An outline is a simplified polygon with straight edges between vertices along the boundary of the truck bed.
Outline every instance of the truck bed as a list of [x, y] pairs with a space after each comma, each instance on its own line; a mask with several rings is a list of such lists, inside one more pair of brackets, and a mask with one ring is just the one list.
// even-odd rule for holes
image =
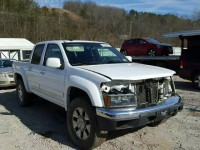
[[151, 65], [158, 66], [174, 70], [174, 71], [178, 72], [180, 67], [180, 56], [175, 56], [175, 55], [173, 56], [152, 56], [154, 57], [148, 56], [132, 56], [132, 60], [133, 62], [137, 62], [139, 63]]

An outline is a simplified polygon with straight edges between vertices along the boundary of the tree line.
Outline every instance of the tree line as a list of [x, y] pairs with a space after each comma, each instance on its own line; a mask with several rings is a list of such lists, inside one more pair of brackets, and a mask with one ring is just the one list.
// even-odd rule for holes
[[169, 39], [161, 37], [164, 33], [188, 30], [200, 29], [200, 15], [199, 11], [195, 11], [193, 18], [188, 19], [170, 14], [162, 15], [135, 11], [134, 8], [128, 12], [123, 9], [112, 7], [100, 6], [92, 2], [70, 1], [65, 2], [62, 9], [44, 7], [40, 8], [38, 4], [32, 0], [0, 0], [0, 37], [7, 37], [26, 38], [35, 43], [35, 42], [47, 40], [57, 40], [62, 39], [75, 40], [73, 39], [89, 40], [104, 41], [110, 43], [116, 47], [120, 47], [124, 39], [139, 37], [150, 37], [173, 45], [174, 46], [180, 46], [180, 43], [178, 39]]

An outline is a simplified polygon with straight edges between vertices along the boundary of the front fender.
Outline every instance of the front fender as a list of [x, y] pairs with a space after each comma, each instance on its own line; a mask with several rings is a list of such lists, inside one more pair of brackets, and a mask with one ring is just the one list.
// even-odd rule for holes
[[21, 76], [25, 87], [27, 92], [30, 92], [30, 87], [29, 89], [28, 81], [26, 76], [25, 71], [24, 69], [19, 69], [21, 70], [15, 70], [14, 77], [16, 83], [17, 78], [17, 74]]
[[[67, 89], [72, 86], [73, 87], [79, 88], [80, 89], [86, 92], [88, 95], [93, 106], [98, 107], [103, 107], [104, 105], [103, 99], [100, 91], [100, 85], [97, 85], [89, 80], [88, 80], [84, 78], [82, 78], [78, 76], [71, 76], [69, 79], [70, 83], [66, 84], [68, 85]], [[67, 104], [66, 105], [67, 107]]]

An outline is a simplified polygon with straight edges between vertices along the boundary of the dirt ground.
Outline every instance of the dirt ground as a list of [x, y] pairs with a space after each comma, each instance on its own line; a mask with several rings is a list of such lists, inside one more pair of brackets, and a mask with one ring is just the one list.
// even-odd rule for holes
[[[61, 108], [44, 100], [37, 98], [31, 106], [26, 108], [20, 108], [14, 88], [4, 89], [6, 88], [0, 90], [0, 150], [54, 150], [77, 149], [77, 148], [72, 142], [66, 130], [65, 115], [65, 111]], [[174, 117], [170, 118], [167, 122], [156, 127], [146, 127], [136, 130], [124, 130], [110, 133], [106, 142], [96, 149], [115, 149], [154, 150], [169, 150], [200, 150], [200, 92], [194, 89], [189, 81], [183, 80], [176, 76], [174, 77], [177, 91], [181, 96], [184, 103], [185, 103], [183, 111]]]

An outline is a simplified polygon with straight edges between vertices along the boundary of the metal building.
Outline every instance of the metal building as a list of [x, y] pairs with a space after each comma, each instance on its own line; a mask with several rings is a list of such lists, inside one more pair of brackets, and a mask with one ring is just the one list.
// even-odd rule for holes
[[28, 39], [20, 38], [0, 38], [0, 58], [9, 58], [13, 59], [18, 60], [20, 61], [29, 59], [29, 57], [33, 48], [34, 44], [27, 40]]

